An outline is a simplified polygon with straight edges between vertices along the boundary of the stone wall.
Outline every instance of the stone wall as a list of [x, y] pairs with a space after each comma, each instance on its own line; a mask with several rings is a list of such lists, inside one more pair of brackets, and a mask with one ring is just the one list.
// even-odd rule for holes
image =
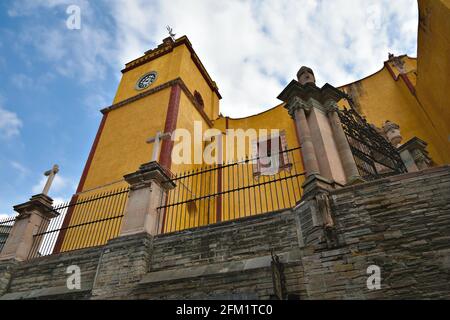
[[[95, 247], [81, 250], [38, 258], [27, 262], [19, 263], [11, 272], [12, 281], [10, 282], [7, 294], [0, 298], [5, 299], [88, 299], [90, 296], [99, 261], [103, 248], [101, 247]], [[67, 280], [70, 274], [67, 273], [67, 268], [72, 265], [76, 265], [80, 267], [82, 273], [81, 290], [72, 291], [67, 289]], [[9, 265], [9, 262], [0, 262], [0, 270], [3, 265]]]
[[[389, 178], [382, 181], [378, 181], [336, 191], [332, 195], [332, 207], [337, 225], [338, 236], [341, 249], [335, 251], [333, 257], [334, 264], [329, 273], [330, 277], [346, 284], [346, 291], [352, 294], [349, 285], [355, 283], [354, 292], [358, 292], [357, 288], [365, 283], [366, 275], [349, 282], [346, 278], [360, 275], [357, 271], [369, 264], [375, 264], [381, 267], [383, 280], [382, 285], [383, 291], [360, 292], [360, 298], [450, 298], [450, 171], [448, 166]], [[329, 294], [340, 295], [341, 291], [321, 288]], [[318, 253], [308, 257], [307, 262], [317, 258]], [[334, 272], [338, 266], [346, 270], [338, 273]], [[312, 297], [322, 297], [321, 292], [309, 295]], [[327, 251], [324, 255], [331, 255], [332, 251]]]
[[[106, 246], [41, 258], [17, 265], [0, 262], [0, 282], [7, 292], [2, 298], [7, 299], [60, 298], [125, 299], [269, 299], [275, 295], [272, 267], [272, 253], [280, 257], [283, 267], [284, 289], [290, 298], [311, 299], [407, 299], [450, 298], [450, 166], [383, 179], [334, 191], [329, 196], [329, 206], [336, 227], [325, 230], [321, 225], [322, 206], [315, 200], [303, 202], [297, 208], [181, 232], [153, 237], [143, 234], [113, 239]], [[67, 276], [66, 269], [69, 264], [78, 264], [82, 271], [82, 291], [72, 292], [64, 288]], [[382, 290], [367, 290], [367, 269], [371, 264], [381, 267]]]

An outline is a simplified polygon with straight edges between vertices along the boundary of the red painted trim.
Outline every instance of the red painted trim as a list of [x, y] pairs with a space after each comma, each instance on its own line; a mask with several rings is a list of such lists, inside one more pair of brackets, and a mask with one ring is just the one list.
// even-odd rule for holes
[[[175, 83], [172, 87], [167, 111], [166, 118], [164, 133], [173, 132], [176, 128], [178, 117], [180, 101], [181, 93], [181, 87], [179, 83]], [[170, 169], [172, 162], [171, 157], [174, 143], [171, 139], [169, 140], [163, 140], [160, 153], [159, 163], [166, 169]], [[166, 224], [167, 215], [166, 208], [163, 215], [163, 221], [162, 226], [161, 233], [164, 233], [164, 229]], [[167, 204], [168, 198], [168, 193], [166, 193], [165, 203]]]
[[393, 79], [397, 81], [397, 76], [396, 78], [395, 74], [390, 65], [388, 62], [385, 62], [386, 67]]
[[77, 193], [81, 192], [84, 186], [85, 180], [86, 182], [87, 175], [91, 166], [95, 152], [97, 148], [101, 135], [105, 125], [108, 114], [104, 114], [102, 119], [98, 130], [92, 146], [85, 166], [76, 192]]
[[[178, 117], [180, 102], [181, 92], [181, 88], [179, 84], [174, 84], [172, 87], [170, 97], [166, 118], [164, 133], [168, 133], [168, 132], [172, 133], [176, 128]], [[163, 140], [161, 149], [159, 163], [167, 169], [171, 169], [171, 156], [174, 144], [174, 143], [171, 139]]]
[[217, 196], [216, 207], [216, 221], [217, 223], [222, 221], [222, 194], [221, 196], [222, 188], [222, 165], [219, 165], [218, 171], [217, 186], [217, 190], [219, 194], [218, 198]]
[[69, 207], [61, 227], [62, 229], [59, 234], [53, 250], [53, 254], [57, 254], [61, 252], [62, 245], [64, 241], [65, 235], [67, 230], [66, 228], [70, 225], [70, 221], [73, 214], [74, 209], [78, 199], [78, 195], [74, 195], [69, 203], [70, 207]]
[[194, 96], [189, 90], [186, 85], [181, 78], [177, 78], [154, 88], [134, 96], [115, 104], [101, 110], [103, 114], [107, 113], [118, 108], [124, 107], [126, 105], [133, 102], [148, 96], [165, 89], [172, 87], [176, 84], [180, 85], [181, 89], [185, 93], [187, 97], [192, 103], [200, 114], [210, 127], [213, 127], [213, 124], [211, 120], [206, 114], [203, 108], [202, 109], [196, 101], [195, 102]]
[[406, 74], [400, 74], [400, 76], [403, 80], [408, 88], [412, 94], [413, 95], [415, 96], [416, 94], [415, 88]]
[[[216, 207], [216, 222], [221, 222], [222, 220], [222, 202], [223, 198], [221, 192], [223, 191], [222, 187], [223, 173], [222, 167], [224, 166], [221, 164], [219, 164], [218, 173], [217, 186], [217, 190], [219, 194], [217, 198]], [[226, 117], [225, 126], [225, 130], [226, 132], [229, 128], [229, 119], [230, 118]], [[221, 147], [222, 149], [218, 151], [220, 152], [219, 157], [222, 158], [221, 161], [223, 161], [223, 141], [222, 140]]]
[[[102, 133], [105, 125], [108, 114], [104, 113], [102, 119], [91, 149], [86, 163], [81, 177], [76, 191], [76, 194], [80, 193], [83, 189], [87, 176], [93, 160], [94, 155], [96, 150]], [[53, 253], [59, 253], [64, 239], [65, 234], [65, 230], [62, 230], [58, 236]], [[70, 221], [72, 217], [74, 206], [70, 206], [68, 210], [65, 217], [61, 228], [66, 228], [70, 225]], [[72, 205], [75, 204], [78, 198], [78, 195], [74, 195], [71, 200], [70, 204]]]
[[395, 75], [395, 74], [390, 65], [387, 61], [386, 64], [385, 62], [386, 66], [389, 72], [395, 81], [397, 81], [399, 77], [400, 78], [404, 81], [409, 90], [414, 96], [416, 95], [416, 91], [414, 86], [411, 82], [407, 75], [403, 73], [400, 73], [397, 78]]

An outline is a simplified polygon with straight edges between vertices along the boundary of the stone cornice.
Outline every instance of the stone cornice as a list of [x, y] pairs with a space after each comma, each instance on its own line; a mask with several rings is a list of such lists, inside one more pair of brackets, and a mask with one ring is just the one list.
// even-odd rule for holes
[[284, 107], [288, 110], [289, 115], [295, 120], [295, 114], [297, 110], [301, 109], [305, 110], [306, 115], [311, 111], [312, 107], [318, 109], [328, 115], [331, 112], [335, 111], [339, 108], [334, 100], [328, 100], [323, 104], [319, 102], [313, 98], [310, 98], [306, 101], [301, 98], [297, 96], [293, 96], [289, 101]]
[[105, 114], [111, 111], [119, 108], [141, 99], [163, 90], [171, 87], [178, 84], [182, 90], [203, 118], [208, 124], [212, 128], [213, 124], [211, 120], [207, 115], [203, 109], [194, 98], [194, 96], [187, 87], [183, 80], [180, 78], [175, 79], [167, 82], [151, 89], [129, 98], [118, 103], [112, 105], [101, 110], [102, 113]]
[[305, 110], [305, 114], [311, 110], [311, 105], [307, 104], [305, 101], [298, 97], [294, 96], [289, 101], [284, 107], [288, 110], [288, 112], [292, 119], [295, 119], [295, 114], [297, 110], [301, 109]]
[[282, 92], [277, 98], [285, 102], [290, 101], [294, 97], [298, 97], [305, 101], [307, 101], [312, 98], [322, 104], [326, 103], [330, 100], [336, 102], [343, 98], [345, 98], [345, 94], [338, 89], [327, 83], [321, 88], [320, 88], [313, 84], [309, 83], [302, 85], [297, 81], [293, 80]]
[[168, 53], [172, 52], [174, 48], [182, 45], [186, 45], [191, 54], [191, 58], [196, 65], [202, 75], [209, 86], [217, 95], [220, 100], [222, 97], [219, 92], [219, 90], [215, 81], [213, 81], [194, 50], [191, 43], [187, 37], [184, 36], [174, 41], [170, 38], [164, 39], [162, 44], [161, 44], [156, 48], [152, 50], [145, 52], [145, 55], [126, 64], [126, 68], [122, 70], [122, 74], [126, 72], [142, 65], [148, 62], [156, 59]]
[[32, 197], [28, 202], [18, 205], [14, 206], [14, 210], [19, 213], [16, 219], [22, 219], [28, 217], [32, 212], [36, 212], [41, 215], [45, 217], [52, 218], [59, 214], [53, 210], [53, 200], [45, 194], [39, 194]]
[[150, 187], [153, 182], [157, 183], [165, 189], [168, 190], [174, 189], [176, 185], [171, 179], [171, 174], [162, 167], [159, 163], [155, 162], [150, 162], [140, 166], [139, 170], [133, 173], [124, 176], [125, 181], [130, 184], [130, 188], [133, 190]]

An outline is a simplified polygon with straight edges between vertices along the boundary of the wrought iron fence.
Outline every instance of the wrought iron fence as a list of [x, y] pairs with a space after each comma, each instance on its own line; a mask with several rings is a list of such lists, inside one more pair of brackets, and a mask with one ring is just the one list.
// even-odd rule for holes
[[104, 245], [109, 240], [118, 236], [128, 196], [129, 188], [125, 188], [79, 198], [75, 196], [70, 202], [54, 206], [53, 211], [59, 215], [52, 219], [48, 225], [42, 225], [41, 227], [33, 237], [33, 244], [28, 259], [31, 259], [56, 253], [76, 250], [89, 247]]
[[259, 161], [265, 158], [259, 157], [252, 159], [246, 158], [239, 162], [211, 166], [175, 175], [172, 180], [177, 186], [169, 192], [163, 204], [158, 209], [162, 218], [159, 222], [159, 229], [161, 233], [168, 233], [256, 215], [294, 207], [301, 198], [302, 194], [301, 186], [305, 176], [301, 159], [300, 148], [296, 148], [279, 153], [284, 160], [280, 161], [281, 165], [278, 171], [269, 175], [262, 174], [255, 169]]
[[389, 176], [408, 172], [396, 148], [390, 143], [356, 111], [352, 108], [338, 111], [342, 126], [345, 132], [357, 166], [361, 176], [366, 180], [374, 180]]
[[6, 243], [7, 240], [11, 230], [14, 225], [16, 218], [14, 217], [7, 217], [9, 218], [0, 219], [0, 252], [1, 252]]

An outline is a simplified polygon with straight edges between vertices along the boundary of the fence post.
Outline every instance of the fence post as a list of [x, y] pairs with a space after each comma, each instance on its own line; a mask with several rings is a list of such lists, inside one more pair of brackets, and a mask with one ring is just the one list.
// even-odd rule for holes
[[40, 194], [32, 197], [28, 202], [15, 206], [14, 205], [14, 210], [19, 213], [12, 229], [9, 235], [5, 245], [0, 255], [0, 260], [9, 260], [26, 261], [33, 246], [33, 237], [37, 232], [45, 231], [51, 219], [57, 216], [52, 207], [53, 200], [45, 194]]
[[129, 197], [122, 224], [119, 236], [124, 236], [146, 232], [151, 235], [156, 235], [160, 233], [162, 215], [157, 208], [161, 206], [167, 192], [176, 187], [175, 183], [171, 179], [169, 174], [158, 162], [152, 162], [141, 165], [138, 171], [124, 176], [125, 180], [130, 184], [130, 188]]

